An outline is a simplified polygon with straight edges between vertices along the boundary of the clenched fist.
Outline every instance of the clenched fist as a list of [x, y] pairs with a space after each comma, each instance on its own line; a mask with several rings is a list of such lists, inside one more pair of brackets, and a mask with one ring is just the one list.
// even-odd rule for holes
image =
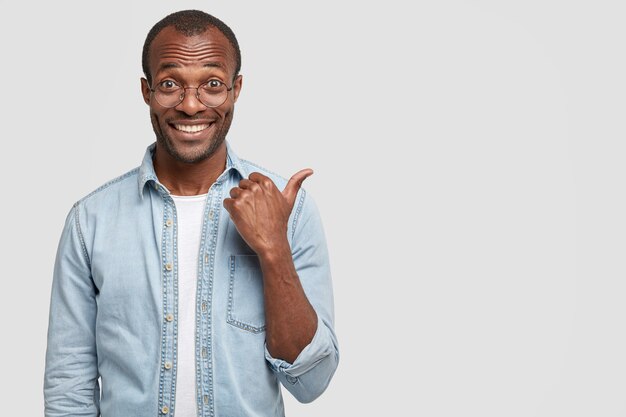
[[314, 172], [310, 169], [303, 169], [292, 176], [281, 193], [270, 178], [257, 172], [250, 174], [248, 179], [242, 179], [238, 186], [230, 190], [230, 198], [224, 199], [223, 205], [230, 215], [239, 233], [252, 250], [260, 256], [268, 255], [286, 249], [288, 220], [294, 205], [297, 193], [303, 181]]

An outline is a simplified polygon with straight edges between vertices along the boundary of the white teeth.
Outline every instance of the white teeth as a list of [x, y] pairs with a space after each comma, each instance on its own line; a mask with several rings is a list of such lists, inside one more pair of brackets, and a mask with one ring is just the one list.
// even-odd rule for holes
[[208, 124], [196, 125], [183, 125], [175, 124], [174, 127], [178, 130], [189, 133], [193, 133], [198, 132], [205, 129], [209, 127], [209, 125]]

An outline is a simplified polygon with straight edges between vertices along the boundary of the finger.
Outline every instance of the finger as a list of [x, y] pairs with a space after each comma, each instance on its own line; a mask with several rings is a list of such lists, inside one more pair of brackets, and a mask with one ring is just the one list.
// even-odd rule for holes
[[232, 198], [236, 198], [240, 196], [243, 192], [243, 190], [242, 189], [238, 187], [235, 187], [231, 189], [229, 194]]
[[264, 179], [267, 179], [268, 177], [264, 175], [259, 172], [252, 172], [248, 177], [250, 181], [256, 182], [257, 183]]
[[282, 193], [285, 198], [291, 207], [294, 205], [297, 193], [301, 187], [303, 181], [314, 173], [312, 169], [308, 168], [299, 171], [292, 176], [289, 180]]
[[242, 179], [239, 183], [239, 188], [254, 191], [258, 191], [260, 188], [259, 184], [248, 179]]
[[249, 179], [253, 182], [259, 185], [264, 189], [269, 190], [273, 187], [275, 187], [275, 186], [272, 180], [268, 177], [258, 172], [253, 172], [253, 173], [249, 175]]
[[229, 198], [225, 198], [223, 201], [223, 205], [226, 210], [227, 210], [230, 214], [233, 206], [234, 200], [235, 199]]

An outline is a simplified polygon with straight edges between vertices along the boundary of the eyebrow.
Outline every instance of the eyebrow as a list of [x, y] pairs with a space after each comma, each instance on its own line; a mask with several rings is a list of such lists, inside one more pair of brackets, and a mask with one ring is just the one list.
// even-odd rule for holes
[[[167, 69], [174, 68], [178, 68], [182, 67], [178, 64], [174, 62], [168, 62], [161, 64], [158, 69], [158, 71], [161, 71]], [[215, 62], [208, 62], [203, 64], [203, 67], [217, 68], [224, 69], [223, 65], [219, 63]]]
[[166, 69], [174, 68], [178, 68], [181, 66], [175, 63], [171, 62], [169, 63], [164, 63], [159, 66], [158, 71], [160, 71]]

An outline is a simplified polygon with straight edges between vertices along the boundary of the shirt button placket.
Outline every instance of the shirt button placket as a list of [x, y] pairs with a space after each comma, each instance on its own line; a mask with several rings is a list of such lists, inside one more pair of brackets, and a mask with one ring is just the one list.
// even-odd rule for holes
[[218, 205], [220, 202], [221, 190], [219, 182], [216, 182], [209, 191], [209, 195], [207, 200], [208, 210], [208, 221], [206, 225], [206, 238], [205, 242], [206, 246], [202, 248], [203, 254], [204, 265], [202, 269], [202, 276], [199, 280], [199, 285], [202, 285], [200, 312], [200, 320], [202, 327], [205, 331], [200, 339], [200, 355], [199, 359], [201, 363], [201, 383], [198, 388], [202, 395], [202, 406], [200, 407], [206, 415], [213, 415], [213, 400], [212, 389], [213, 387], [211, 339], [211, 310], [210, 308], [213, 279], [213, 272], [211, 264], [214, 260], [215, 245], [217, 240], [217, 222], [219, 218], [219, 212]]
[[159, 190], [165, 201], [165, 219], [163, 223], [163, 244], [164, 242], [162, 265], [164, 273], [163, 279], [164, 291], [164, 323], [166, 336], [163, 347], [163, 359], [164, 381], [163, 394], [160, 411], [163, 416], [169, 415], [172, 411], [169, 406], [173, 400], [174, 356], [173, 350], [175, 323], [174, 324], [175, 294], [173, 271], [173, 262], [175, 262], [174, 254], [176, 245], [174, 231], [174, 223], [175, 213], [168, 195], [163, 189]]

